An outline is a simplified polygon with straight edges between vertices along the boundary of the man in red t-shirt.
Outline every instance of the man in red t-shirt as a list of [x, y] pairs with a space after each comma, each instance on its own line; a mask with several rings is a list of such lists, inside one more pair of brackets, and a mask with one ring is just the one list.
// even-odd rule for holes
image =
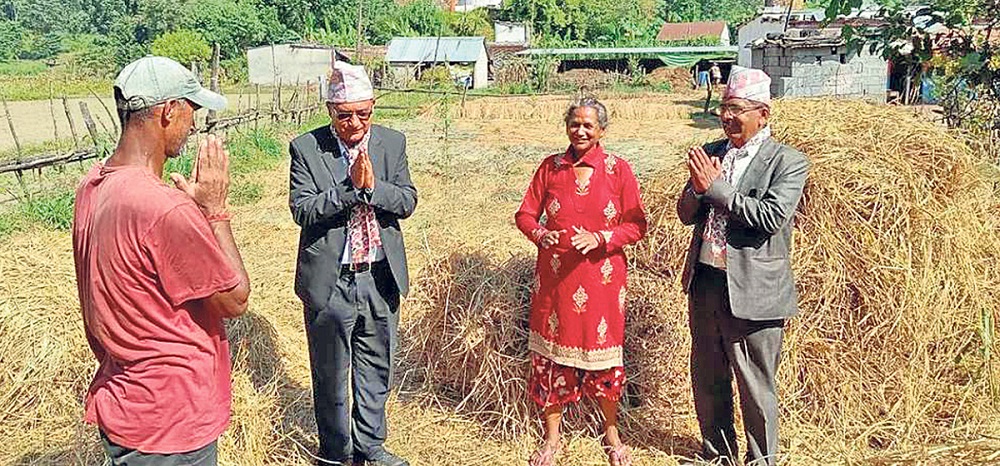
[[227, 101], [221, 96], [202, 88], [190, 71], [170, 59], [147, 56], [126, 66], [115, 80], [115, 98], [123, 129], [114, 155], [88, 172], [77, 190], [73, 230], [74, 254], [78, 289], [87, 340], [100, 365], [85, 398], [85, 421], [99, 426], [101, 439], [113, 465], [216, 465], [216, 441], [229, 423], [231, 397], [229, 348], [222, 319], [236, 317], [246, 311], [250, 284], [230, 228], [226, 202], [229, 182], [228, 155], [220, 140], [211, 136], [201, 143], [190, 179], [171, 173], [175, 188], [161, 182], [165, 159], [179, 156], [194, 128], [194, 112], [199, 108], [222, 109]]

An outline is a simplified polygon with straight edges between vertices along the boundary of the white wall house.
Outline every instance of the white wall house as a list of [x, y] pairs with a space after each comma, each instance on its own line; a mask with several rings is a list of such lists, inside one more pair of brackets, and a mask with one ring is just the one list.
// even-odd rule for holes
[[[277, 85], [279, 82], [286, 85], [303, 84], [307, 82], [318, 83], [321, 77], [325, 78], [331, 68], [335, 51], [332, 47], [328, 46], [305, 44], [281, 44], [258, 47], [246, 50], [247, 58], [249, 79], [252, 84], [269, 85]], [[347, 58], [337, 52], [337, 60], [343, 60]]]

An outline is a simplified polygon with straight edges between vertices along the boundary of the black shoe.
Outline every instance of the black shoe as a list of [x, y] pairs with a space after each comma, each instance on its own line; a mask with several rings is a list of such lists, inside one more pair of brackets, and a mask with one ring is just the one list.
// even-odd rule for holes
[[364, 461], [365, 466], [410, 466], [406, 460], [384, 449], [379, 449], [369, 455], [365, 462]]

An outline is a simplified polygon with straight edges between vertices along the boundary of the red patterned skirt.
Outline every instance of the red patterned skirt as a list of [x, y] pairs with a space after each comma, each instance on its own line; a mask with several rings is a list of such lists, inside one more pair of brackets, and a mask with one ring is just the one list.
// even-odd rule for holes
[[534, 402], [543, 408], [579, 402], [584, 395], [590, 398], [605, 398], [615, 402], [620, 399], [625, 381], [624, 368], [620, 366], [602, 370], [585, 370], [558, 364], [535, 352], [531, 352], [531, 372], [528, 383], [529, 395]]

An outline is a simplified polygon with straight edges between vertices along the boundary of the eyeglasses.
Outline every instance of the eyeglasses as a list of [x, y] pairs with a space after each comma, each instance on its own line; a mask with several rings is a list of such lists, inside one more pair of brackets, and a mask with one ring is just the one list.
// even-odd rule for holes
[[355, 115], [361, 121], [366, 121], [371, 118], [373, 111], [372, 109], [366, 109], [352, 112], [348, 112], [336, 111], [335, 115], [337, 119], [343, 122], [350, 121]]
[[733, 104], [723, 104], [718, 107], [720, 116], [726, 114], [737, 116], [750, 111], [757, 110], [763, 108], [763, 106], [756, 105], [747, 107], [739, 105]]

